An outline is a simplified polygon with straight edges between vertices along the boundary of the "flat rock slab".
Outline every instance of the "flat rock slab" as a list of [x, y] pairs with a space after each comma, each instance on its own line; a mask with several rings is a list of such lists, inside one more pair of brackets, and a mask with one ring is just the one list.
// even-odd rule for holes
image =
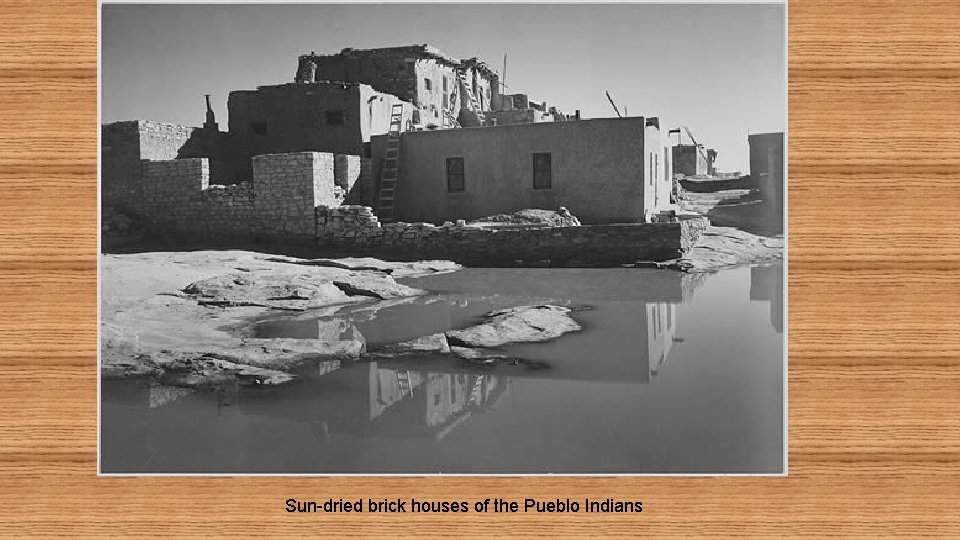
[[419, 295], [422, 291], [397, 283], [390, 275], [374, 271], [364, 272], [343, 272], [333, 277], [321, 277], [310, 274], [233, 272], [215, 276], [191, 283], [183, 289], [184, 293], [193, 297], [202, 305], [219, 306], [258, 306], [282, 309], [309, 309], [355, 301], [350, 297], [365, 296], [377, 299], [386, 299]]
[[436, 333], [427, 336], [400, 343], [395, 346], [398, 350], [416, 352], [416, 351], [423, 352], [451, 353], [451, 349], [444, 333]]
[[684, 258], [677, 261], [677, 266], [682, 269], [694, 272], [709, 272], [725, 268], [747, 264], [771, 264], [782, 263], [784, 256], [784, 241], [782, 237], [769, 237], [753, 234], [736, 228], [709, 226]]
[[496, 347], [511, 343], [545, 341], [557, 338], [566, 333], [581, 330], [581, 326], [569, 315], [571, 309], [566, 307], [551, 305], [518, 306], [517, 307], [494, 311], [487, 314], [483, 323], [466, 329], [446, 332], [447, 341], [451, 346], [466, 347]]
[[382, 300], [420, 295], [424, 292], [398, 283], [389, 275], [377, 272], [353, 272], [333, 280], [332, 283], [348, 296], [366, 296]]
[[402, 262], [398, 261], [386, 261], [370, 257], [352, 257], [336, 259], [319, 258], [313, 259], [307, 259], [285, 256], [276, 256], [268, 259], [269, 261], [307, 266], [335, 268], [352, 271], [377, 271], [397, 277], [418, 277], [431, 274], [452, 272], [462, 268], [459, 264], [445, 260], [433, 260]]
[[226, 384], [234, 382], [251, 386], [284, 384], [295, 379], [294, 375], [278, 370], [264, 368], [238, 363], [229, 358], [212, 355], [201, 355], [181, 354], [163, 358], [159, 355], [151, 358], [150, 362], [162, 364], [162, 371], [158, 379], [165, 384], [186, 387], [201, 387]]

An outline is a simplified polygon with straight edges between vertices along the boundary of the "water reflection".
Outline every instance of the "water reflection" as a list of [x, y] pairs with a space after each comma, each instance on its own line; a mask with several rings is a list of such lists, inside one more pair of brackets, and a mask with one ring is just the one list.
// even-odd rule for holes
[[[506, 269], [468, 271], [409, 282], [437, 294], [376, 305], [354, 305], [325, 311], [265, 317], [243, 330], [249, 335], [335, 341], [364, 340], [369, 348], [474, 324], [488, 310], [531, 303], [548, 302], [590, 306], [594, 309], [574, 314], [585, 329], [551, 342], [512, 345], [497, 351], [531, 361], [483, 368], [449, 356], [425, 354], [411, 359], [318, 360], [301, 367], [298, 381], [279, 388], [220, 388], [215, 393], [121, 381], [103, 385], [102, 462], [104, 472], [648, 472], [777, 472], [782, 464], [782, 342], [766, 321], [782, 333], [782, 319], [773, 318], [783, 282], [777, 266], [768, 270], [743, 268], [705, 277], [662, 271], [546, 269], [528, 273]], [[771, 302], [769, 310], [750, 301]]]
[[750, 301], [765, 301], [770, 303], [770, 323], [777, 333], [783, 333], [783, 266], [760, 266], [750, 268], [751, 277], [750, 284]]
[[[425, 436], [441, 439], [476, 413], [481, 413], [496, 405], [510, 389], [513, 377], [588, 381], [601, 380], [648, 383], [666, 364], [675, 341], [677, 322], [676, 305], [665, 302], [640, 303], [630, 322], [634, 332], [629, 361], [621, 362], [627, 370], [609, 370], [599, 355], [588, 365], [568, 366], [560, 359], [538, 369], [522, 364], [501, 366], [484, 370], [466, 362], [446, 356], [426, 354], [421, 358], [376, 361], [316, 360], [299, 372], [303, 383], [283, 390], [288, 409], [311, 411], [303, 420], [318, 424], [324, 436], [340, 432], [373, 436]], [[340, 316], [315, 319], [293, 316], [258, 321], [254, 326], [257, 337], [280, 337], [326, 341], [364, 339], [356, 323], [372, 322], [365, 306]], [[477, 300], [431, 298], [379, 307], [381, 316], [398, 306], [419, 305], [433, 311], [446, 313], [446, 320], [456, 316], [450, 312], [480, 305], [485, 311], [499, 303], [491, 297]], [[233, 386], [218, 389], [214, 394], [220, 415], [229, 407], [242, 414], [262, 414], [263, 399], [274, 399], [253, 394], [244, 399], [241, 388]], [[194, 390], [153, 384], [147, 388], [149, 408], [162, 406], [192, 394]], [[350, 388], [353, 394], [367, 399], [351, 399], [351, 404], [345, 407], [341, 393], [330, 393], [330, 388]], [[546, 343], [525, 346], [540, 349]], [[416, 324], [431, 324], [428, 320]]]

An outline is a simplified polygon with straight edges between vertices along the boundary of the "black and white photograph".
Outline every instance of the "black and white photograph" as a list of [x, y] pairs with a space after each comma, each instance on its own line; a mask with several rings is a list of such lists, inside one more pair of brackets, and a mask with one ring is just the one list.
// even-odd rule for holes
[[495, 3], [102, 4], [99, 51], [99, 472], [105, 475], [190, 474], [369, 475], [786, 475], [786, 176], [787, 98], [786, 3], [648, 3], [607, 4]]

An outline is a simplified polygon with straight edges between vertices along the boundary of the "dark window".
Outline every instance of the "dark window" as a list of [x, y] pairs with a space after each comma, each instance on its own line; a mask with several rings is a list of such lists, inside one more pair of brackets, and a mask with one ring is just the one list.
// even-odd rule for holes
[[264, 122], [252, 122], [250, 125], [251, 132], [255, 135], [267, 135], [267, 124]]
[[447, 187], [448, 192], [461, 192], [465, 191], [464, 171], [464, 158], [447, 158], [446, 163]]
[[552, 186], [551, 153], [533, 153], [533, 185], [534, 189], [550, 189]]
[[442, 76], [442, 84], [443, 92], [447, 93], [448, 89], [448, 81], [446, 76]]
[[432, 82], [431, 80], [427, 78], [428, 79], [424, 79], [425, 90], [430, 91], [432, 90]]
[[343, 110], [330, 110], [325, 112], [326, 122], [326, 126], [341, 126], [345, 125], [346, 117], [346, 112]]

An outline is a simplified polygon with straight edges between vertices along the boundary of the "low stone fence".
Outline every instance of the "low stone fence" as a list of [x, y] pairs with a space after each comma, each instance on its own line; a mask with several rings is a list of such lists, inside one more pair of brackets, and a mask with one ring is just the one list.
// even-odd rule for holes
[[395, 223], [381, 224], [370, 208], [363, 206], [317, 207], [317, 241], [320, 246], [361, 254], [403, 260], [432, 259], [450, 259], [465, 265], [508, 266], [551, 265], [556, 266], [612, 266], [640, 261], [661, 261], [680, 257], [692, 246], [708, 224], [706, 218], [691, 218], [665, 223], [640, 223], [567, 227], [529, 227], [507, 230], [466, 225], [463, 221], [438, 226], [427, 223]]

